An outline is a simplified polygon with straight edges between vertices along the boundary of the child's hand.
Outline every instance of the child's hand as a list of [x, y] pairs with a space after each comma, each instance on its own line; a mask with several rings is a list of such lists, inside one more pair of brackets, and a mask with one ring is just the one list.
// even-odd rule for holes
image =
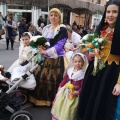
[[78, 91], [74, 91], [74, 92], [69, 93], [74, 97], [80, 94], [79, 93]]
[[120, 95], [120, 84], [118, 82], [114, 87], [113, 92], [112, 90], [112, 94], [116, 96]]
[[3, 70], [4, 70], [4, 66], [2, 65], [0, 65], [0, 69]]
[[71, 95], [73, 98], [79, 95], [79, 92], [77, 91], [72, 92], [68, 93], [68, 99]]
[[5, 77], [1, 80], [6, 81], [9, 79]]

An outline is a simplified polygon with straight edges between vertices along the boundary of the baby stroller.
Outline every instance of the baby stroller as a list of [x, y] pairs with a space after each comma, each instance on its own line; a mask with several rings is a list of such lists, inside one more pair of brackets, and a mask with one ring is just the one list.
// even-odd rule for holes
[[[36, 64], [36, 65], [24, 74], [17, 82], [4, 93], [0, 93], [0, 120], [33, 120], [33, 119], [30, 113], [24, 110], [21, 110], [21, 105], [23, 101], [20, 95], [19, 96], [19, 92], [14, 89], [23, 81], [27, 79], [26, 78], [30, 76], [37, 67], [43, 63], [44, 59], [43, 56], [41, 60], [41, 61], [37, 63]], [[29, 61], [37, 54], [34, 54], [30, 59], [21, 64], [23, 66], [29, 63]]]

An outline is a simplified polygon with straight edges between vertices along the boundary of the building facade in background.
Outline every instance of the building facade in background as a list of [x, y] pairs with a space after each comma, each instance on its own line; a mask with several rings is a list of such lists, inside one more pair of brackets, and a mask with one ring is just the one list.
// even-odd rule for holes
[[45, 19], [47, 18], [48, 20], [48, 12], [50, 8], [56, 7], [60, 9], [62, 13], [63, 21], [64, 24], [68, 24], [72, 25], [74, 21], [79, 25], [86, 27], [90, 27], [90, 29], [93, 25], [97, 26], [102, 16], [102, 14], [104, 10], [104, 6], [106, 3], [106, 1], [104, 0], [1, 0], [0, 3], [0, 12], [2, 12], [3, 16], [5, 16], [7, 11], [11, 12], [14, 16], [14, 19], [17, 23], [23, 17], [25, 17], [26, 18], [28, 23], [31, 22], [35, 25], [37, 25], [37, 21], [40, 15], [41, 16]]

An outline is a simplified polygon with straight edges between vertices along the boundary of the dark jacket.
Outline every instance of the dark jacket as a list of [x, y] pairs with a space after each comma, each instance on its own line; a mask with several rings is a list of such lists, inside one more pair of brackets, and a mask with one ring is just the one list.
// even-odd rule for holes
[[28, 30], [25, 22], [21, 21], [19, 27], [19, 36], [21, 36], [24, 32], [28, 32]]
[[45, 23], [42, 21], [44, 20], [38, 19], [38, 25], [40, 28], [41, 23]]

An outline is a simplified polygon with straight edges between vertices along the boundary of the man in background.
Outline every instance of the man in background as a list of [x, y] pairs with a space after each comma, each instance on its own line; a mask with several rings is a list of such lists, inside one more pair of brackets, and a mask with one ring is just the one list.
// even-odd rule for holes
[[42, 16], [40, 16], [37, 23], [38, 23], [38, 27], [40, 27], [41, 23], [44, 23]]
[[22, 18], [22, 20], [19, 24], [18, 31], [19, 29], [19, 42], [21, 37], [21, 36], [24, 32], [28, 32], [27, 26], [26, 23], [26, 18]]

